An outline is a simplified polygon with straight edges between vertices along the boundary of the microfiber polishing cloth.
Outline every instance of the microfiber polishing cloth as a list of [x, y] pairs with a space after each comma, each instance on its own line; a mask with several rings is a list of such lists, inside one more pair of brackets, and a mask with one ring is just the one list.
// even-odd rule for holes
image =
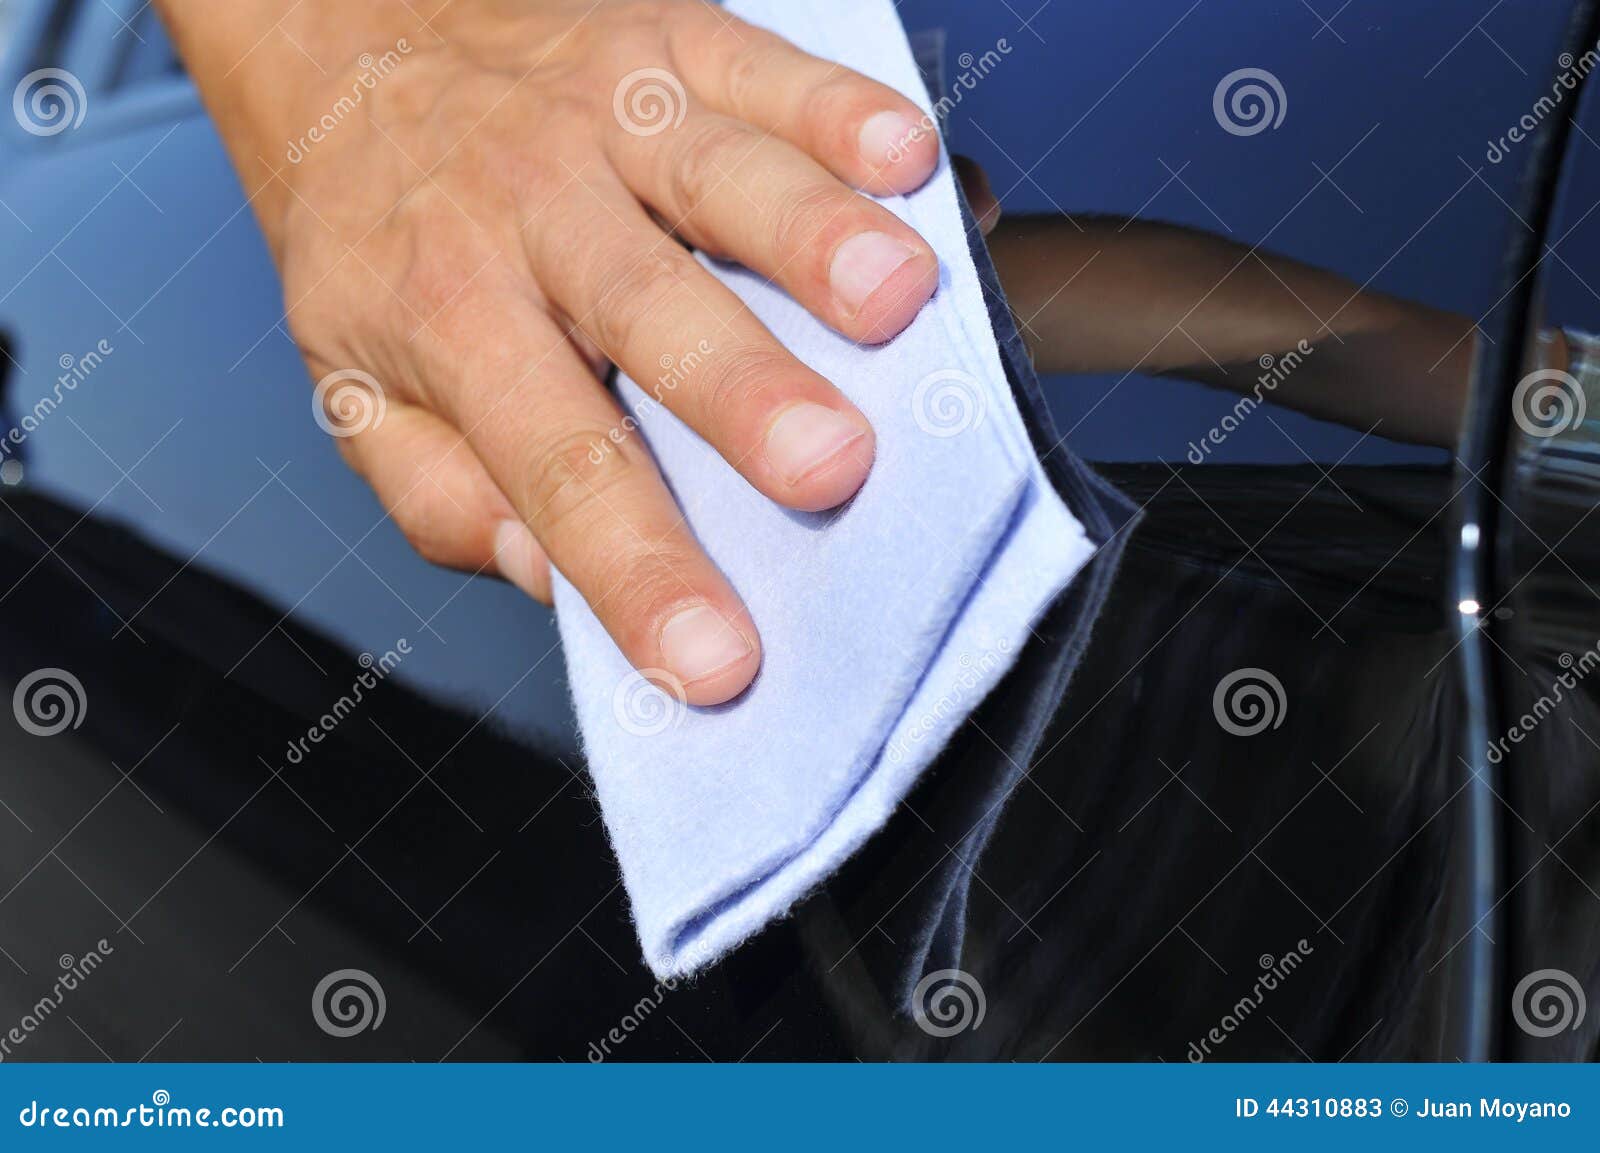
[[[1045, 476], [1011, 394], [967, 237], [947, 155], [932, 179], [915, 193], [880, 201], [921, 233], [942, 259], [939, 290], [908, 329], [886, 346], [860, 347], [830, 331], [765, 279], [739, 267], [705, 261], [794, 354], [845, 392], [876, 428], [877, 458], [863, 489], [845, 507], [822, 514], [796, 514], [766, 500], [690, 430], [624, 376], [617, 385], [703, 548], [743, 597], [763, 637], [764, 661], [755, 683], [738, 700], [712, 709], [688, 708], [634, 672], [576, 591], [557, 575], [556, 606], [584, 747], [605, 823], [619, 860], [646, 961], [661, 978], [684, 976], [709, 964], [784, 913], [881, 827], [930, 762], [1011, 666], [1035, 622], [1094, 552], [1094, 544]], [[892, 86], [931, 113], [928, 97], [891, 0], [737, 0], [728, 9], [808, 50]]]

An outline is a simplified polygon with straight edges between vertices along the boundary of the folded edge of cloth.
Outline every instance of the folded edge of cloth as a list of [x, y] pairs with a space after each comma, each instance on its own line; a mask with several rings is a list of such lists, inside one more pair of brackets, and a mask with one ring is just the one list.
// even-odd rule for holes
[[[903, 860], [883, 873], [877, 905], [888, 908], [859, 931], [886, 930], [894, 945], [875, 952], [888, 955], [865, 961], [893, 993], [899, 1011], [911, 1017], [930, 994], [920, 983], [932, 973], [982, 965], [984, 956], [967, 956], [967, 912], [973, 880], [1015, 794], [1056, 725], [1072, 677], [1084, 657], [1140, 513], [1136, 506], [1071, 452], [1056, 427], [986, 245], [963, 194], [962, 208], [971, 250], [1008, 381], [1030, 439], [1056, 489], [1097, 547], [1096, 553], [1034, 628], [1015, 665], [926, 772], [928, 786], [907, 799], [917, 824], [930, 834], [929, 860]], [[935, 107], [947, 107], [943, 30], [915, 32], [909, 39]]]
[[[829, 332], [770, 284], [745, 270], [707, 263], [794, 353], [850, 395], [879, 431], [879, 458], [861, 494], [835, 513], [804, 517], [771, 506], [659, 403], [659, 394], [623, 377], [617, 388], [706, 550], [744, 596], [767, 642], [762, 673], [743, 698], [714, 710], [689, 709], [647, 685], [626, 663], [574, 589], [557, 579], [557, 604], [573, 693], [602, 812], [621, 866], [647, 962], [659, 976], [683, 976], [709, 963], [784, 913], [880, 827], [943, 745], [1012, 664], [1031, 627], [1096, 547], [1047, 479], [1010, 392], [946, 156], [934, 178], [916, 194], [882, 201], [923, 233], [944, 261], [939, 292], [909, 329], [889, 345], [865, 350]], [[742, 0], [729, 8], [808, 49], [890, 84], [928, 110], [930, 103], [889, 0]]]
[[1009, 378], [1031, 438], [1042, 454], [1048, 475], [1098, 550], [1035, 627], [1015, 666], [972, 718], [982, 739], [951, 743], [929, 771], [936, 772], [955, 757], [964, 780], [957, 797], [917, 812], [938, 840], [950, 845], [950, 853], [915, 881], [931, 891], [923, 900], [905, 903], [906, 926], [885, 925], [905, 945], [889, 981], [900, 1010], [910, 1016], [918, 1010], [919, 986], [925, 975], [974, 965], [966, 949], [968, 897], [988, 846], [1001, 827], [1005, 812], [1054, 726], [1072, 678], [1085, 654], [1140, 514], [1135, 505], [1067, 450], [1056, 429], [985, 246], [973, 227], [973, 249]]

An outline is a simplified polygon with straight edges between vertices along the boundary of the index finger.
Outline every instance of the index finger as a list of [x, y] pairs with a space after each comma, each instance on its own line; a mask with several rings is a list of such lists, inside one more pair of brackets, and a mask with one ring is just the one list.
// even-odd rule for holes
[[914, 191], [934, 173], [940, 153], [935, 124], [917, 105], [899, 93], [844, 66], [812, 56], [774, 34], [717, 11], [692, 5], [684, 7], [681, 22], [671, 27], [673, 56], [683, 65], [684, 79], [708, 107], [773, 134], [806, 152], [848, 185], [880, 196]]
[[747, 688], [761, 661], [756, 624], [726, 579], [699, 546], [639, 436], [615, 437], [624, 417], [577, 352], [548, 317], [500, 292], [475, 288], [435, 324], [456, 329], [448, 345], [455, 355], [430, 366], [455, 423], [541, 545], [553, 566], [575, 587], [633, 666], [690, 705], [713, 705], [729, 700]]

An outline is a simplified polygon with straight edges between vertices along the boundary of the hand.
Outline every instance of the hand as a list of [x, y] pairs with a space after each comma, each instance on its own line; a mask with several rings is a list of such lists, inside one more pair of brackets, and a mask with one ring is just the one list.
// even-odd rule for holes
[[[686, 367], [660, 398], [763, 494], [789, 508], [820, 511], [849, 499], [870, 471], [875, 442], [868, 421], [829, 383], [798, 362], [682, 245], [738, 261], [774, 281], [820, 319], [854, 341], [882, 342], [905, 328], [937, 286], [937, 257], [915, 232], [853, 187], [880, 194], [914, 189], [937, 165], [937, 144], [916, 107], [889, 89], [798, 50], [701, 2], [560, 0], [456, 0], [425, 26], [408, 5], [377, 0], [293, 4], [290, 0], [159, 0], [249, 192], [282, 275], [290, 330], [316, 379], [358, 370], [380, 383], [385, 416], [335, 425], [340, 452], [368, 481], [421, 555], [446, 567], [496, 573], [548, 601], [551, 563], [580, 591], [631, 662], [697, 705], [721, 702], [744, 690], [761, 662], [757, 627], [727, 581], [697, 546], [638, 435], [599, 380], [608, 361], [650, 386], [670, 363]], [[330, 420], [341, 418], [340, 390], [331, 390]]]

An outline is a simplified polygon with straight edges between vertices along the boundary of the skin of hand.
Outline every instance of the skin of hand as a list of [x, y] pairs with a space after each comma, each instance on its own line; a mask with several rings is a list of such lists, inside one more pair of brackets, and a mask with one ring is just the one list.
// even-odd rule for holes
[[283, 280], [288, 328], [316, 379], [339, 447], [423, 556], [445, 567], [496, 574], [548, 602], [551, 563], [579, 590], [633, 666], [692, 705], [722, 703], [747, 687], [762, 660], [757, 627], [735, 591], [698, 546], [638, 434], [638, 424], [601, 383], [609, 363], [643, 383], [762, 494], [793, 510], [826, 510], [848, 500], [865, 480], [875, 454], [871, 425], [835, 387], [797, 361], [685, 246], [753, 268], [850, 340], [887, 341], [907, 326], [938, 285], [938, 259], [923, 239], [867, 195], [912, 191], [936, 169], [939, 147], [916, 106], [892, 91], [695, 0], [453, 0], [427, 21], [399, 0], [156, 0], [246, 188]]

